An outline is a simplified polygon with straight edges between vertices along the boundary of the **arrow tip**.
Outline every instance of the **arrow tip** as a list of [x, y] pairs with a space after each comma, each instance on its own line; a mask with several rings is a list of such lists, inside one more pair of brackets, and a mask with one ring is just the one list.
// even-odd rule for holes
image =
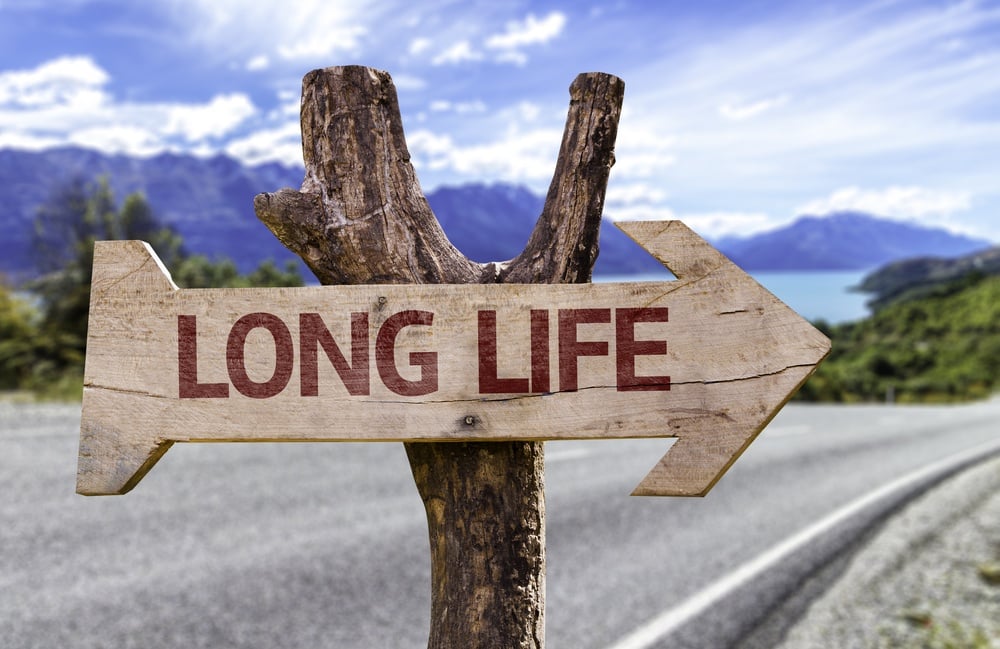
[[[756, 351], [761, 357], [746, 364], [743, 370], [713, 381], [713, 389], [726, 391], [727, 416], [711, 411], [687, 412], [670, 423], [677, 431], [677, 440], [664, 457], [635, 490], [632, 495], [702, 496], [708, 492], [829, 353], [831, 342], [809, 323], [765, 289], [723, 254], [680, 221], [631, 221], [615, 223], [618, 227], [671, 271], [679, 279], [698, 285], [709, 300], [729, 300], [734, 306], [728, 310], [703, 314], [698, 327], [708, 330], [718, 318], [746, 314], [740, 324], [726, 321], [731, 336], [742, 335], [749, 347], [754, 347], [751, 339], [757, 340]], [[689, 382], [702, 390], [708, 384], [700, 380]]]

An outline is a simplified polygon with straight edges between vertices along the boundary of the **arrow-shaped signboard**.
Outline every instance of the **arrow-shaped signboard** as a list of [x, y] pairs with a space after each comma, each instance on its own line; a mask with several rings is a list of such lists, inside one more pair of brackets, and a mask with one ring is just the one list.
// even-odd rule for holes
[[633, 492], [644, 495], [704, 495], [829, 352], [829, 340], [679, 221], [623, 223], [619, 226], [674, 273], [677, 281], [602, 284], [378, 285], [243, 289], [177, 289], [148, 245], [137, 241], [96, 243], [86, 362], [77, 492], [90, 495], [126, 493], [175, 442], [258, 441], [476, 441], [675, 437], [678, 441]]

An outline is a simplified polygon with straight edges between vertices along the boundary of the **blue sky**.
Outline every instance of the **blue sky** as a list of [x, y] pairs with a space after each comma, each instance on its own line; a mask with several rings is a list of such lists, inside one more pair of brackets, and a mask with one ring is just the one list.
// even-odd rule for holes
[[102, 0], [0, 0], [0, 147], [36, 149], [73, 144], [142, 156], [168, 150], [207, 155], [226, 153], [252, 164], [272, 160], [302, 164], [297, 111], [301, 78], [309, 69], [359, 63], [388, 71], [396, 81], [409, 147], [424, 189], [473, 181], [521, 183], [543, 194], [553, 170], [568, 102], [568, 87], [577, 73], [597, 70], [622, 76], [627, 90], [605, 215], [611, 218], [680, 218], [704, 235], [747, 234], [785, 224], [800, 214], [858, 209], [893, 218], [931, 224], [1000, 241], [1000, 2], [668, 2], [370, 1]]

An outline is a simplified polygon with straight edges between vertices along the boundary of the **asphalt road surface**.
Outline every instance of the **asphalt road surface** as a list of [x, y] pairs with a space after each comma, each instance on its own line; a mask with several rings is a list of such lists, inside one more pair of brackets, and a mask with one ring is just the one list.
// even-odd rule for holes
[[[71, 406], [0, 406], [0, 648], [25, 648], [425, 648], [429, 624], [429, 552], [424, 515], [400, 444], [249, 444], [175, 445], [132, 493], [125, 496], [90, 498], [74, 495], [79, 411]], [[730, 647], [746, 636], [808, 577], [823, 569], [901, 501], [1000, 441], [1000, 400], [963, 407], [788, 406], [705, 499], [632, 498], [627, 495], [664, 452], [668, 440], [619, 440], [547, 444], [547, 646], [551, 649], [643, 649], [647, 647]]]

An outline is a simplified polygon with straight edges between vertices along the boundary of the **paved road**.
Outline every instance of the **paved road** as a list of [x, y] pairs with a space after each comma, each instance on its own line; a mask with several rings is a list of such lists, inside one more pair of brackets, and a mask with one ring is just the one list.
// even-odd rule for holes
[[[425, 521], [400, 444], [175, 445], [131, 495], [90, 499], [73, 494], [79, 412], [72, 407], [0, 406], [0, 647], [282, 648], [420, 648], [426, 646], [429, 604], [428, 548]], [[694, 500], [631, 498], [626, 495], [663, 453], [668, 440], [632, 440], [552, 443], [547, 446], [548, 565], [547, 646], [551, 648], [728, 647], [805, 576], [824, 563], [886, 507], [872, 506], [842, 522], [732, 592], [720, 586], [769, 550], [885, 484], [954, 453], [1000, 438], [1000, 401], [964, 407], [788, 406], [708, 497]], [[641, 640], [630, 634], [679, 610], [689, 612], [682, 620]]]

